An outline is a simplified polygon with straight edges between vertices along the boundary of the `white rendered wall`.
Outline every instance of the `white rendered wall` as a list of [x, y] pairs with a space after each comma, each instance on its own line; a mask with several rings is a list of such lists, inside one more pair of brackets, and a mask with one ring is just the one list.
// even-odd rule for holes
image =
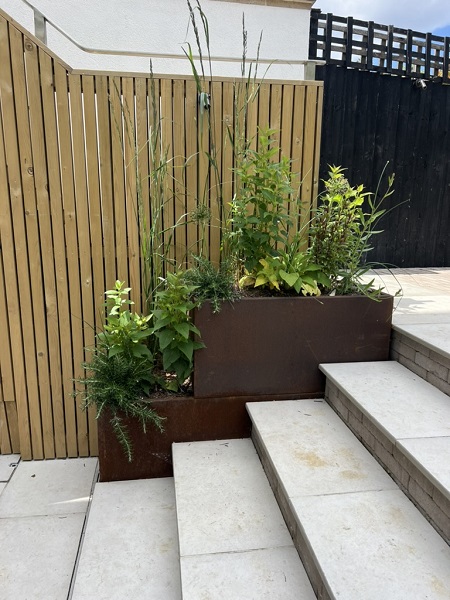
[[[186, 0], [29, 0], [32, 4], [48, 18], [60, 27], [82, 46], [98, 49], [181, 55], [186, 42], [190, 42], [196, 55], [197, 53]], [[269, 79], [304, 79], [304, 67], [302, 61], [307, 61], [308, 53], [310, 11], [304, 8], [279, 7], [212, 0], [201, 0], [201, 5], [209, 21], [211, 54], [218, 57], [230, 57], [238, 60], [242, 55], [242, 17], [244, 12], [248, 39], [248, 57], [255, 57], [261, 30], [263, 34], [260, 55], [262, 61], [274, 61], [266, 75]], [[48, 24], [47, 31], [47, 45], [74, 69], [108, 70], [149, 73], [149, 58], [87, 54], [74, 46]], [[20, 0], [0, 0], [0, 7], [23, 26], [34, 33], [33, 12]], [[160, 58], [154, 57], [152, 61], [154, 74], [190, 74], [190, 68], [187, 59]], [[241, 68], [239, 62], [213, 62], [213, 76], [239, 76]], [[267, 65], [261, 63], [259, 73], [263, 73]], [[199, 25], [202, 21], [196, 12]], [[195, 0], [190, 3], [195, 6]]]

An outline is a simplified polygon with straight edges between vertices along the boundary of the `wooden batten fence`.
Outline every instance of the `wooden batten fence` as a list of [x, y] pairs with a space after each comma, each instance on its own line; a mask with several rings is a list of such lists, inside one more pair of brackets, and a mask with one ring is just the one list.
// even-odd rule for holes
[[[82, 376], [81, 362], [90, 356], [84, 349], [93, 346], [96, 328], [100, 325], [105, 290], [111, 288], [117, 278], [132, 286], [137, 309], [141, 310], [142, 276], [141, 230], [143, 214], [148, 216], [155, 159], [147, 141], [155, 113], [161, 128], [160, 151], [168, 151], [168, 176], [165, 184], [169, 199], [163, 213], [164, 227], [179, 221], [170, 255], [179, 263], [197, 246], [198, 226], [182, 215], [194, 212], [200, 202], [207, 205], [212, 216], [204, 244], [212, 260], [219, 261], [221, 208], [231, 202], [233, 191], [233, 153], [227, 133], [235, 127], [236, 85], [230, 79], [207, 82], [205, 91], [211, 93], [211, 129], [214, 133], [218, 179], [213, 178], [206, 152], [211, 152], [211, 138], [203, 124], [195, 81], [190, 77], [144, 76], [74, 71], [0, 10], [0, 453], [20, 452], [24, 459], [87, 456], [97, 454], [95, 414], [82, 412], [73, 396], [74, 379]], [[280, 153], [290, 157], [302, 183], [301, 198], [307, 208], [312, 206], [317, 195], [323, 83], [319, 82], [277, 82], [264, 80], [256, 100], [249, 106], [246, 135], [252, 137], [259, 126], [277, 129]], [[138, 208], [137, 179], [141, 184], [142, 211]]]

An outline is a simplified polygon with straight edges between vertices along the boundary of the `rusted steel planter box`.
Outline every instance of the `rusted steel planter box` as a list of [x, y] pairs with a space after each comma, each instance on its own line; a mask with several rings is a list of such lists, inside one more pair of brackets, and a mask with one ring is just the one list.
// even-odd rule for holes
[[195, 352], [194, 396], [170, 396], [152, 400], [152, 407], [166, 419], [163, 435], [150, 426], [144, 434], [137, 420], [127, 419], [135, 459], [129, 464], [109, 424], [109, 416], [106, 412], [98, 421], [100, 481], [110, 481], [173, 476], [171, 443], [250, 437], [251, 424], [245, 408], [245, 402], [322, 396], [324, 392], [324, 377], [318, 368], [319, 363], [388, 360], [393, 298], [385, 295], [380, 303], [356, 295], [343, 297], [303, 298], [244, 298], [233, 304], [224, 304], [220, 313], [215, 316], [208, 305], [204, 305], [194, 316], [207, 348]]
[[393, 298], [385, 294], [379, 303], [363, 296], [309, 297], [260, 297], [244, 298], [232, 304], [224, 304], [219, 314], [214, 314], [207, 303], [197, 311], [194, 318], [206, 348], [196, 351], [194, 370], [194, 393], [196, 398], [221, 397], [249, 397], [262, 395], [269, 399], [281, 399], [317, 397], [324, 393], [324, 377], [317, 367], [321, 363], [388, 360], [389, 354]]
[[245, 407], [248, 397], [196, 399], [192, 396], [172, 396], [152, 401], [152, 407], [162, 416], [166, 417], [165, 430], [162, 434], [151, 426], [147, 427], [147, 434], [143, 433], [140, 423], [134, 419], [126, 419], [133, 447], [134, 458], [132, 462], [128, 462], [109, 422], [109, 415], [106, 411], [98, 420], [99, 461], [100, 482], [173, 476], [171, 447], [173, 442], [204, 441], [214, 439], [230, 439], [250, 437], [251, 425]]

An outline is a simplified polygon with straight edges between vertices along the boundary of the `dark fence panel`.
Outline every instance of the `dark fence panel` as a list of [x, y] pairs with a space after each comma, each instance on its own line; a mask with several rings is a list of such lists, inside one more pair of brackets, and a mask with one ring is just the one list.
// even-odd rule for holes
[[374, 248], [369, 256], [370, 260], [401, 267], [450, 267], [450, 86], [429, 82], [424, 90], [419, 88], [411, 79], [331, 65], [326, 65], [317, 69], [317, 78], [324, 80], [324, 98], [320, 178], [326, 178], [328, 164], [340, 165], [347, 168], [347, 176], [352, 185], [363, 183], [368, 191], [375, 191], [385, 163], [389, 161], [386, 173], [395, 173], [395, 193], [386, 203], [390, 205], [400, 205], [382, 219], [380, 223], [383, 233], [374, 237]]

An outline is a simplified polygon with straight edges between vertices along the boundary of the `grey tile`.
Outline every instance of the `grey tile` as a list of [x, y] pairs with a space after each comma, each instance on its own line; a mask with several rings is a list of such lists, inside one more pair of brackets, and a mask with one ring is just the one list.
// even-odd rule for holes
[[96, 484], [76, 578], [72, 600], [120, 600], [127, 598], [134, 600], [181, 600], [180, 573], [173, 478], [103, 483]]
[[183, 587], [183, 600], [302, 600], [315, 600], [316, 597], [294, 547], [281, 547], [245, 552], [182, 557], [181, 564]]
[[1, 582], [0, 587], [0, 597], [5, 600], [62, 600], [67, 598], [85, 515], [80, 513], [67, 515], [28, 517], [0, 519], [0, 538], [1, 542], [0, 563]]
[[16, 470], [13, 477], [0, 497], [0, 518], [24, 516], [32, 516], [58, 514], [83, 513], [86, 511], [93, 482], [98, 462], [96, 458], [85, 458], [81, 459], [52, 460], [44, 461], [21, 461]]
[[225, 552], [233, 552], [289, 545], [293, 543], [251, 440], [237, 440], [173, 444], [174, 472], [180, 548], [180, 556]]
[[432, 527], [421, 515], [401, 491], [384, 491], [297, 498], [292, 502], [305, 533], [330, 587], [333, 591], [334, 597], [349, 600], [378, 600], [382, 598], [389, 600], [410, 600], [414, 598], [426, 598], [430, 600], [450, 599], [450, 549]]
[[371, 455], [358, 441], [327, 403], [310, 400], [253, 403], [247, 407], [249, 412], [281, 481], [289, 497], [308, 495], [315, 495], [377, 489], [395, 489], [395, 484]]
[[0, 455], [0, 482], [6, 482], [9, 480], [15, 469], [17, 464], [20, 460], [20, 455], [13, 454], [11, 455]]

